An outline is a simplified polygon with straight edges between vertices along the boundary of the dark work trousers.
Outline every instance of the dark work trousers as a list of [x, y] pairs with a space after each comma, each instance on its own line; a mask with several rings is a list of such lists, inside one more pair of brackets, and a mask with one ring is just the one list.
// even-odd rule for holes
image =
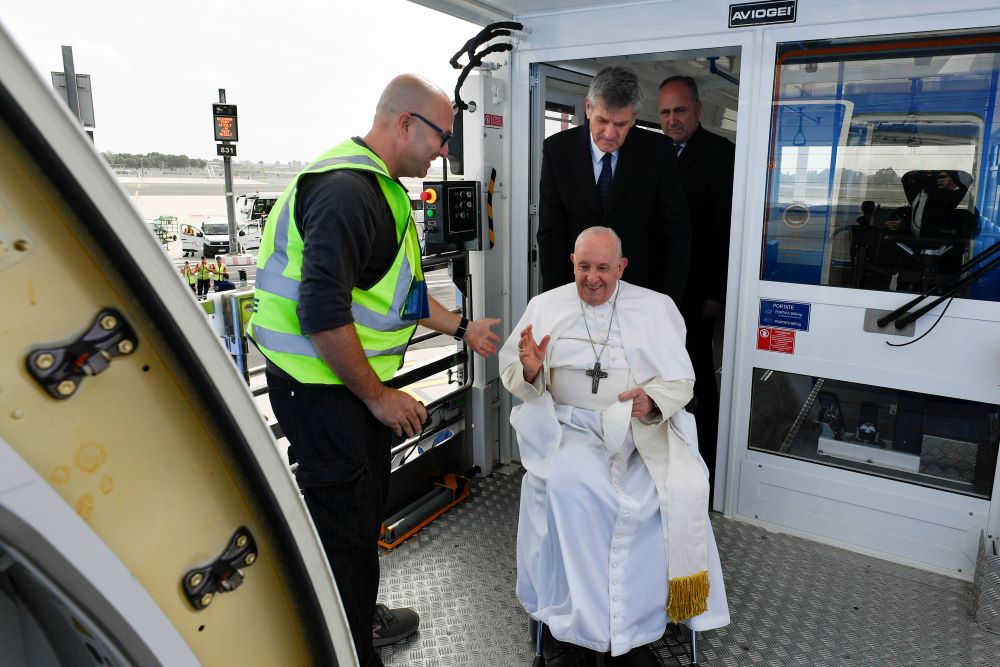
[[290, 453], [298, 462], [297, 481], [321, 540], [341, 597], [361, 667], [382, 666], [382, 661], [372, 645], [374, 616], [379, 580], [377, 541], [388, 489], [391, 458], [392, 431], [373, 416], [361, 400], [342, 385], [304, 385], [268, 372], [269, 399], [275, 416], [291, 446]]
[[710, 471], [710, 487], [714, 493], [719, 405], [719, 399], [716, 381], [712, 342], [715, 328], [716, 319], [712, 317], [705, 318], [699, 313], [683, 312], [687, 330], [686, 347], [693, 365], [695, 376], [694, 395], [697, 401], [694, 413], [697, 425], [699, 451]]
[[200, 277], [197, 281], [197, 296], [207, 296], [209, 289], [210, 279], [200, 279]]

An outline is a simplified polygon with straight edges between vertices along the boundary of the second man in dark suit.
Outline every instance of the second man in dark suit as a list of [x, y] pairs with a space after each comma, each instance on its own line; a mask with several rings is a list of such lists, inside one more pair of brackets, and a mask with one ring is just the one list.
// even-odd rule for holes
[[690, 235], [687, 211], [673, 147], [663, 134], [633, 127], [642, 101], [638, 78], [630, 69], [614, 66], [603, 68], [592, 81], [586, 100], [587, 124], [557, 133], [544, 141], [540, 189], [538, 241], [542, 292], [573, 281], [572, 266], [567, 260], [572, 253], [574, 240], [582, 230], [598, 225], [613, 228], [622, 239], [623, 254], [629, 258], [630, 281], [668, 295], [680, 305], [688, 270]]
[[714, 488], [719, 405], [712, 341], [717, 317], [723, 313], [726, 294], [735, 146], [723, 137], [711, 133], [700, 126], [701, 104], [696, 83], [691, 77], [675, 76], [661, 82], [658, 103], [661, 124], [664, 133], [672, 139], [678, 151], [679, 168], [687, 201], [692, 234], [691, 255], [685, 293], [680, 305], [687, 329], [686, 346], [695, 370], [696, 417], [700, 451], [710, 470]]

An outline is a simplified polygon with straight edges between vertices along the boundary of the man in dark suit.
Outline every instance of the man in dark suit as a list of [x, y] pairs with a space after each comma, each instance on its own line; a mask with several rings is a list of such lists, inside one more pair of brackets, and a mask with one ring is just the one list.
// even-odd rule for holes
[[705, 130], [700, 124], [701, 104], [696, 83], [691, 77], [675, 76], [663, 81], [660, 86], [658, 103], [661, 125], [665, 134], [671, 138], [678, 151], [679, 168], [687, 201], [692, 233], [691, 257], [686, 290], [680, 306], [687, 328], [686, 346], [695, 370], [696, 417], [700, 451], [714, 478], [715, 474], [719, 404], [712, 341], [717, 317], [723, 313], [726, 293], [735, 148], [728, 140]]
[[609, 226], [622, 238], [623, 254], [629, 258], [630, 282], [667, 294], [680, 304], [688, 269], [690, 234], [687, 211], [677, 169], [677, 160], [670, 142], [660, 134], [633, 127], [642, 100], [637, 76], [630, 69], [612, 66], [602, 69], [593, 80], [586, 99], [587, 124], [553, 135], [544, 141], [540, 189], [538, 241], [542, 292], [573, 281], [572, 264], [566, 260], [573, 252], [573, 243], [580, 232], [592, 226]]

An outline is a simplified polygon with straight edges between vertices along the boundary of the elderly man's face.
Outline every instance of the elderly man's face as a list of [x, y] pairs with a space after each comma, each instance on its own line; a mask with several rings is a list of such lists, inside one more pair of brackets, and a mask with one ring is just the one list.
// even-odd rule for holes
[[614, 240], [607, 234], [588, 234], [581, 239], [571, 259], [574, 266], [575, 281], [579, 297], [590, 306], [598, 306], [609, 300], [613, 294], [618, 281], [621, 277], [627, 264], [627, 259], [618, 257]]
[[660, 121], [664, 133], [672, 139], [675, 144], [686, 143], [698, 128], [701, 110], [701, 102], [694, 102], [690, 89], [678, 80], [663, 87], [659, 94], [658, 104]]
[[611, 153], [620, 148], [634, 122], [635, 114], [632, 105], [613, 111], [606, 108], [599, 98], [593, 104], [588, 96], [585, 103], [586, 109], [586, 115], [589, 121], [590, 131], [594, 142], [600, 150], [606, 153]]

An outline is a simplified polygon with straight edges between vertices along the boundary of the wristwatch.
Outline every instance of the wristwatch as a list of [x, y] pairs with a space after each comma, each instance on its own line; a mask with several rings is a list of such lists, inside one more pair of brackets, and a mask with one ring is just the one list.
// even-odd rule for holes
[[466, 333], [469, 322], [467, 318], [463, 316], [454, 334], [455, 340], [461, 341]]

